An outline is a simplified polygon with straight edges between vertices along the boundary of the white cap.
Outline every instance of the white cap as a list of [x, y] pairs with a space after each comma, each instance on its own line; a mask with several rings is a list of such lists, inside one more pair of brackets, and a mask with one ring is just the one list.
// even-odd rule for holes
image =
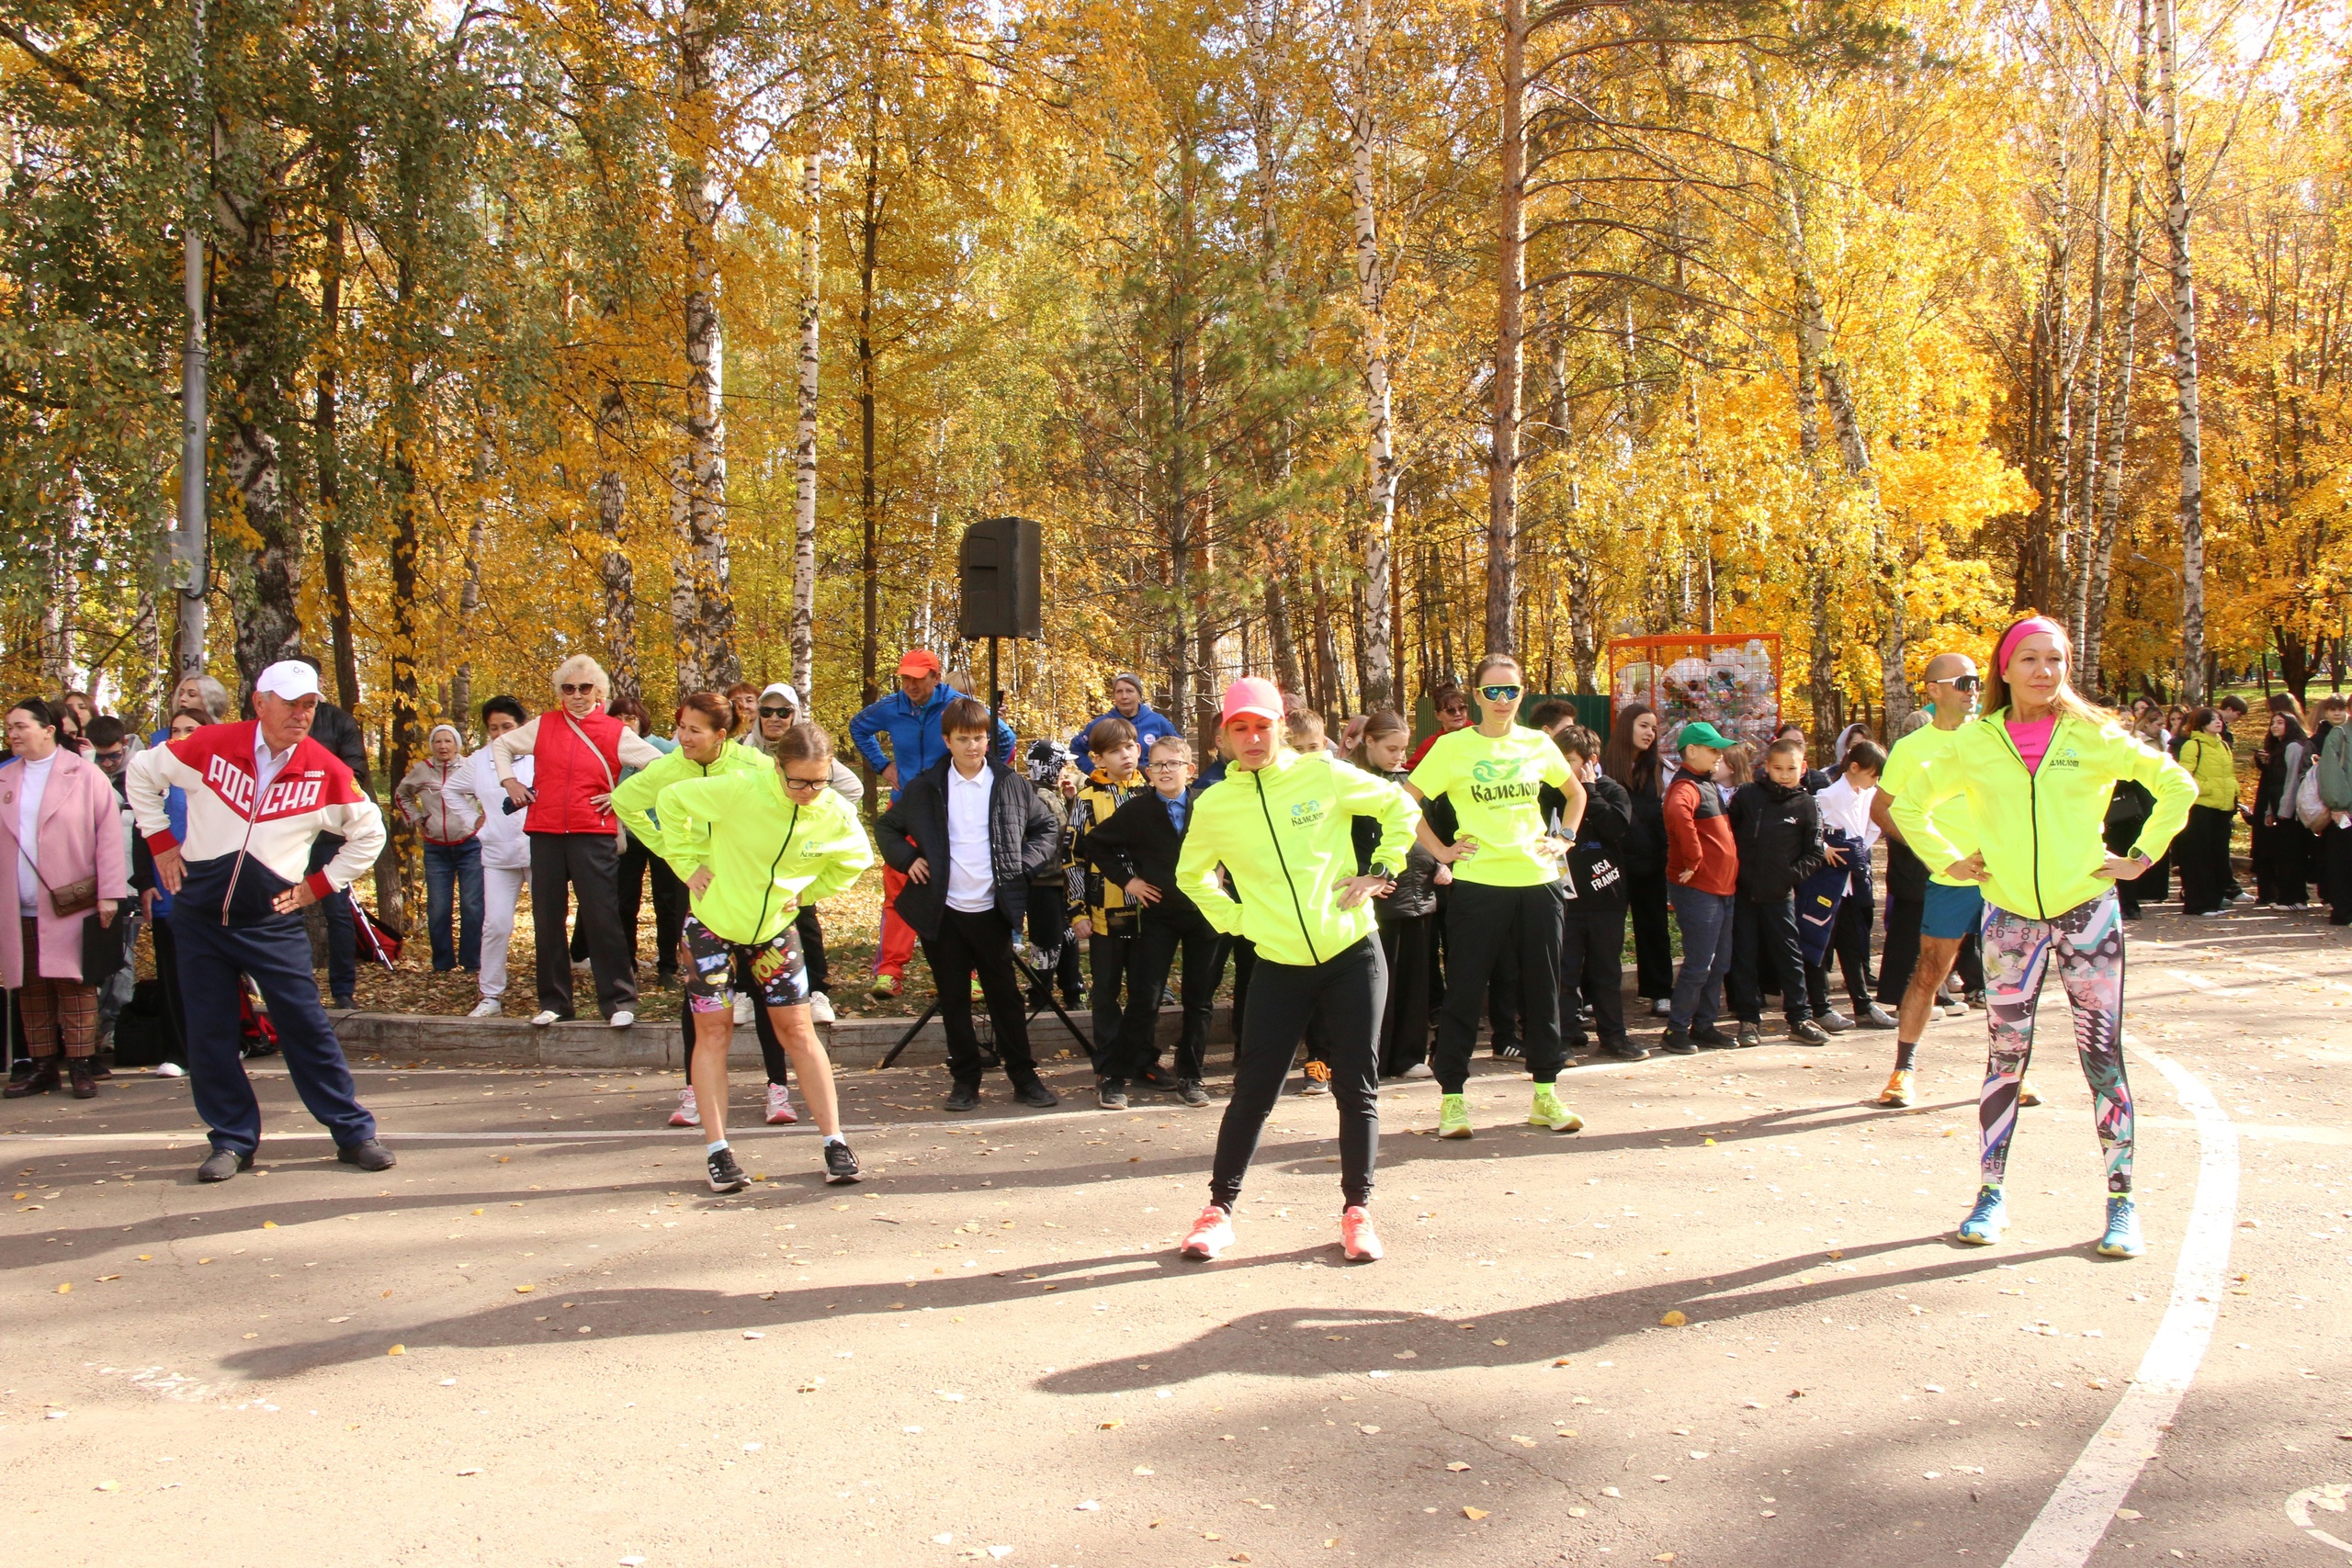
[[277, 662], [265, 669], [255, 684], [255, 693], [267, 693], [289, 702], [307, 696], [319, 697], [322, 694], [317, 671], [305, 662], [288, 660]]
[[775, 694], [782, 694], [787, 705], [797, 713], [801, 709], [801, 705], [797, 694], [789, 684], [780, 682], [768, 684], [759, 694], [763, 698]]

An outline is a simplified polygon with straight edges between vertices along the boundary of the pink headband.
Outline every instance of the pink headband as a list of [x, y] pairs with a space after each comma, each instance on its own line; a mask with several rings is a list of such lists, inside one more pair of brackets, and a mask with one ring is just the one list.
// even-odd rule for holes
[[1995, 666], [2005, 677], [2007, 663], [2019, 644], [2027, 637], [2038, 634], [2049, 635], [2064, 648], [2067, 639], [2064, 628], [2050, 618], [2037, 615], [2025, 618], [2013, 625], [2003, 636], [1997, 647]]

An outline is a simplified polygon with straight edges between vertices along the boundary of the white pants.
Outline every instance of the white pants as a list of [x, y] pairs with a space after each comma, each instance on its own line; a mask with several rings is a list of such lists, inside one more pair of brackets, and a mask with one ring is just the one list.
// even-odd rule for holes
[[482, 868], [483, 890], [483, 919], [479, 984], [480, 994], [485, 998], [501, 999], [506, 991], [508, 980], [508, 952], [516, 919], [517, 900], [530, 873], [527, 866], [507, 868], [485, 864]]

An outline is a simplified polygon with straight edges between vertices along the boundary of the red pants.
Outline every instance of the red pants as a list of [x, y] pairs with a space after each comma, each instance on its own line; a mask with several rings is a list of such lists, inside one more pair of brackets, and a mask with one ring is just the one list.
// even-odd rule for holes
[[896, 900], [908, 880], [904, 874], [886, 866], [884, 870], [885, 900], [883, 908], [881, 931], [876, 967], [876, 974], [902, 977], [904, 969], [912, 957], [916, 947], [916, 936], [912, 930], [898, 914], [895, 908]]

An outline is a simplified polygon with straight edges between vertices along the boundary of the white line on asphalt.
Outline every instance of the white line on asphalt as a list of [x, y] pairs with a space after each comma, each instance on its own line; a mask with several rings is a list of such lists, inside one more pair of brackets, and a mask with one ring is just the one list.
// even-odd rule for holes
[[2314, 1503], [2332, 1508], [2344, 1508], [2343, 1499], [2351, 1487], [2339, 1483], [2300, 1490], [2287, 1500], [2285, 1510], [2290, 1521], [2316, 1540], [2352, 1554], [2352, 1542], [2347, 1542], [2312, 1525], [2310, 1510]]
[[2110, 1526], [2185, 1396], [2212, 1335], [2232, 1241], [2239, 1179], [2238, 1132], [2211, 1093], [2191, 1072], [2126, 1034], [2126, 1043], [2162, 1071], [2197, 1122], [2200, 1148], [2199, 1184], [2184, 1234], [2169, 1305], [2129, 1388], [2057, 1487], [2006, 1562], [2005, 1568], [2082, 1568]]

